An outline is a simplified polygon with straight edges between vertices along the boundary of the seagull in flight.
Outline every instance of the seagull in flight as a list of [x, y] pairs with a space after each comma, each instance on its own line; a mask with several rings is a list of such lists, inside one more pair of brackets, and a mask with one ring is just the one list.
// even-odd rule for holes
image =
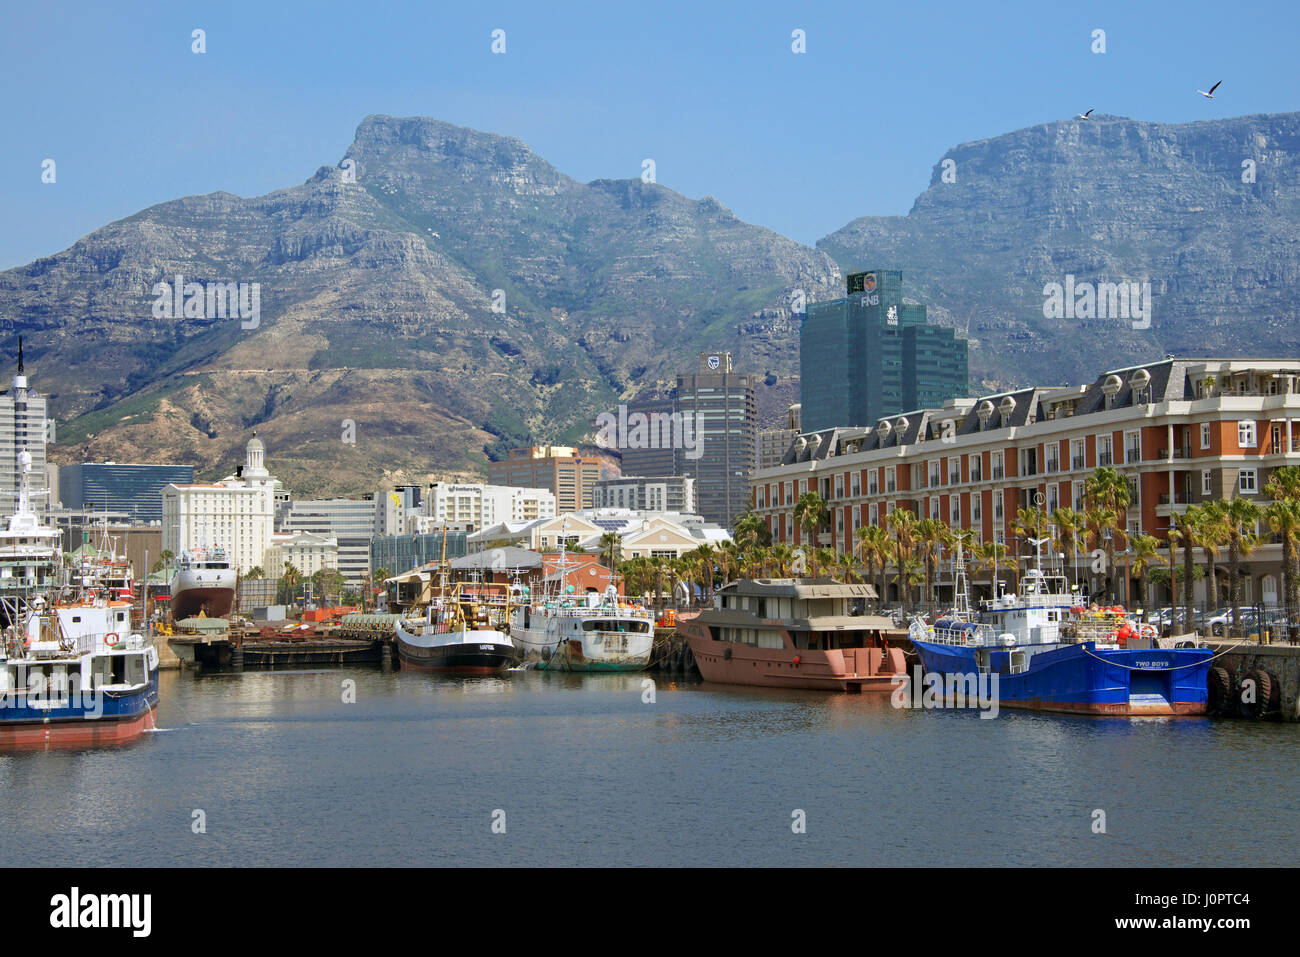
[[1209, 91], [1196, 90], [1197, 93], [1207, 98], [1213, 99], [1215, 90], [1218, 88], [1222, 81], [1218, 81], [1211, 87]]
[[1089, 119], [1090, 114], [1095, 110], [1091, 109], [1085, 113], [1077, 115], [1075, 119], [1084, 120]]

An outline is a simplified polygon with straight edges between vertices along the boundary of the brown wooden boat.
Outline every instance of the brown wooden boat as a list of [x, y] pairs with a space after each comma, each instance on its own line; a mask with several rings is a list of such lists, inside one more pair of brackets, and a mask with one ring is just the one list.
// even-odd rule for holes
[[714, 607], [691, 617], [678, 616], [677, 631], [688, 640], [703, 679], [712, 682], [770, 687], [800, 688], [846, 692], [891, 691], [906, 677], [905, 651], [888, 640], [894, 623], [888, 618], [864, 614], [865, 605], [876, 598], [874, 587], [864, 584], [847, 584], [827, 578], [810, 579], [762, 579], [733, 581], [718, 591]]

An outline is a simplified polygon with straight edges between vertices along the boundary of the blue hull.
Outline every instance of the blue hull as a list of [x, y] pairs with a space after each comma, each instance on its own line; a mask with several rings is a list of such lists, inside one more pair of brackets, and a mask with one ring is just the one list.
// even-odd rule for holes
[[927, 673], [962, 675], [981, 673], [978, 656], [987, 660], [987, 672], [998, 675], [997, 700], [1002, 707], [1061, 712], [1128, 716], [1145, 715], [1205, 715], [1208, 698], [1207, 676], [1213, 652], [1209, 649], [1133, 649], [1097, 650], [1093, 642], [1065, 645], [1029, 656], [1027, 671], [1010, 674], [1011, 650], [955, 646], [916, 640], [912, 641]]
[[0, 750], [31, 747], [75, 746], [125, 743], [135, 739], [150, 725], [159, 697], [158, 672], [154, 670], [147, 685], [135, 692], [29, 698], [26, 694], [0, 695]]

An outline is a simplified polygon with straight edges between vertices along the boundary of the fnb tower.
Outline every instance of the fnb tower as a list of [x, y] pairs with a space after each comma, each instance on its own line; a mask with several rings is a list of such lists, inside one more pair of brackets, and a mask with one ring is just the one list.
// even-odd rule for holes
[[926, 306], [902, 303], [902, 271], [877, 270], [847, 274], [847, 294], [844, 298], [809, 305], [801, 333], [801, 385], [802, 429], [807, 432], [833, 427], [871, 427], [879, 418], [905, 411], [941, 405], [947, 399], [967, 395], [968, 385], [967, 343], [949, 328], [926, 323]]

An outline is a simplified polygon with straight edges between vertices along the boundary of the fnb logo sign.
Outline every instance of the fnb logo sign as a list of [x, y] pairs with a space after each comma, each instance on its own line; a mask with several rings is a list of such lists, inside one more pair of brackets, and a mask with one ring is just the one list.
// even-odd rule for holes
[[877, 275], [873, 272], [861, 273], [850, 274], [847, 279], [848, 285], [848, 293], [851, 294], [862, 292], [869, 293], [874, 292], [877, 286]]

